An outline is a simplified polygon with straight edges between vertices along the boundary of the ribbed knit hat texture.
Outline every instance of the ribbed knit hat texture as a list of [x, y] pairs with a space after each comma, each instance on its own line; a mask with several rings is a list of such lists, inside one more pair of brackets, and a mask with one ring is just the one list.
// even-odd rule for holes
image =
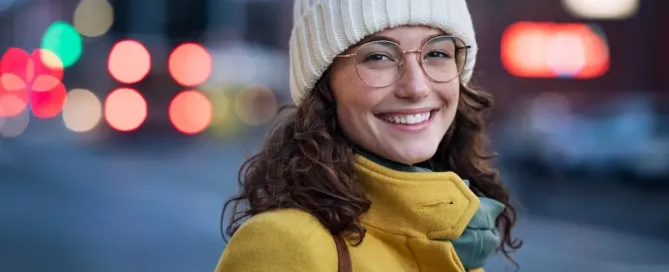
[[291, 34], [289, 47], [290, 65], [290, 83], [291, 95], [295, 103], [299, 104], [312, 88], [333, 61], [335, 57], [359, 42], [365, 37], [388, 28], [405, 25], [424, 25], [438, 28], [463, 40], [465, 44], [472, 47], [468, 50], [463, 72], [460, 77], [461, 83], [467, 83], [471, 77], [478, 48], [475, 39], [475, 34], [471, 17], [465, 0], [295, 0], [294, 7], [294, 24]]

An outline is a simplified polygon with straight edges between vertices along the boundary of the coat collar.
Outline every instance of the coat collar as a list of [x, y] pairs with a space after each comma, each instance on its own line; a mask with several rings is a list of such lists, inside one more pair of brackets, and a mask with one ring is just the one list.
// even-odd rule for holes
[[459, 176], [452, 172], [406, 172], [395, 170], [371, 160], [361, 155], [356, 155], [355, 165], [357, 170], [358, 178], [372, 203], [370, 209], [362, 218], [363, 223], [372, 227], [396, 234], [412, 237], [423, 237], [431, 239], [455, 239], [461, 235], [479, 207], [481, 201], [468, 187]]

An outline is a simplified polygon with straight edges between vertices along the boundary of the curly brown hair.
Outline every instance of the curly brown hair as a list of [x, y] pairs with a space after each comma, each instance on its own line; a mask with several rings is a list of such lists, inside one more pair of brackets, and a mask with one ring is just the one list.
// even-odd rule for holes
[[[335, 103], [329, 84], [329, 71], [326, 71], [313, 90], [298, 107], [285, 105], [280, 111], [292, 109], [270, 132], [269, 136], [258, 154], [245, 161], [239, 172], [240, 193], [224, 204], [221, 225], [228, 206], [232, 205], [231, 221], [223, 234], [224, 239], [233, 235], [244, 219], [260, 213], [276, 209], [295, 208], [308, 212], [316, 218], [333, 234], [344, 234], [359, 244], [365, 236], [365, 229], [359, 219], [369, 209], [371, 204], [362, 188], [356, 182], [356, 172], [354, 166], [355, 147], [346, 139], [337, 121]], [[499, 249], [514, 263], [508, 254], [522, 246], [522, 241], [511, 237], [511, 230], [516, 222], [516, 212], [510, 201], [507, 189], [502, 185], [498, 171], [489, 165], [494, 156], [488, 149], [485, 127], [486, 112], [492, 107], [492, 98], [490, 94], [460, 85], [461, 96], [455, 119], [438, 148], [436, 155], [430, 160], [419, 165], [437, 171], [453, 171], [469, 180], [473, 191], [477, 194], [492, 198], [506, 205], [496, 224], [502, 236], [502, 242]]]

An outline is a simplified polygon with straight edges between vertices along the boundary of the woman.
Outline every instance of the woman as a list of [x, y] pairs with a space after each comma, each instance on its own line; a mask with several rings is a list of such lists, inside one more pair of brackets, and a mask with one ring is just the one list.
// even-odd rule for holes
[[296, 0], [294, 12], [294, 26], [290, 40], [291, 92], [297, 109], [274, 129], [259, 153], [244, 163], [240, 173], [241, 194], [226, 203], [224, 210], [232, 203], [232, 221], [227, 230], [230, 240], [215, 271], [338, 271], [350, 263], [354, 271], [481, 271], [486, 259], [498, 249], [505, 254], [520, 247], [521, 242], [510, 237], [516, 217], [505, 188], [501, 185], [497, 171], [487, 165], [491, 156], [485, 147], [484, 112], [491, 107], [491, 96], [468, 87], [477, 51], [472, 23], [465, 0]]

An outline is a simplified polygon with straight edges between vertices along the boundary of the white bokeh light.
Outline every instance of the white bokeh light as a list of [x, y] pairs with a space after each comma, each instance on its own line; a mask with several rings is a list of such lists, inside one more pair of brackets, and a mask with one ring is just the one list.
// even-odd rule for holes
[[562, 3], [565, 9], [574, 16], [579, 18], [598, 19], [624, 19], [629, 18], [635, 15], [639, 8], [640, 0], [562, 0]]
[[75, 132], [86, 132], [95, 128], [102, 118], [102, 106], [101, 102], [95, 94], [88, 90], [82, 89], [73, 89], [68, 93], [62, 114], [63, 122], [67, 128]]

